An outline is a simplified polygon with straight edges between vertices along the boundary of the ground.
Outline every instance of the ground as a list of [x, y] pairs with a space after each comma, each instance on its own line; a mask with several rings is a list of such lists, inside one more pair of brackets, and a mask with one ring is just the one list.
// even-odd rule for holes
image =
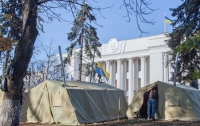
[[[157, 120], [155, 121], [151, 120], [132, 118], [134, 119], [127, 119], [110, 121], [111, 122], [105, 122], [90, 124], [83, 124], [80, 126], [200, 126], [200, 121], [183, 121], [173, 120], [169, 121]], [[63, 126], [65, 125], [57, 124], [36, 124], [24, 123], [20, 123], [20, 126]]]

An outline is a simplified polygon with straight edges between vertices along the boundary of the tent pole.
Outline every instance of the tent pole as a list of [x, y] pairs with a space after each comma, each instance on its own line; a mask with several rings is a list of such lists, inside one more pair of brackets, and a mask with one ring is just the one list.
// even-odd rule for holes
[[67, 86], [65, 76], [64, 66], [61, 52], [61, 48], [62, 47], [58, 46], [60, 58], [61, 64], [61, 69], [63, 74], [63, 78], [64, 86]]

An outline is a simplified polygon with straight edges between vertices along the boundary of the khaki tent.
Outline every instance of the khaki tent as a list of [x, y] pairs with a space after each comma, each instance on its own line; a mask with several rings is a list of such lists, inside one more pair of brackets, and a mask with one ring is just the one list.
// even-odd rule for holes
[[[20, 115], [20, 122], [45, 123], [58, 123], [71, 125], [75, 125], [85, 123], [92, 123], [101, 121], [105, 121], [114, 120], [114, 119], [127, 117], [126, 112], [128, 108], [127, 101], [126, 103], [124, 92], [121, 90], [111, 86], [107, 84], [99, 83], [93, 83], [78, 81], [72, 81], [67, 83], [68, 87], [62, 87], [63, 83], [61, 82], [51, 80], [47, 80], [28, 91], [28, 95], [22, 107]], [[120, 113], [118, 110], [120, 105]]]
[[[23, 97], [22, 102], [23, 103], [28, 93], [28, 90], [32, 88], [34, 86], [24, 86], [25, 90], [23, 93]], [[0, 113], [2, 109], [2, 105], [4, 96], [4, 90], [3, 92], [0, 88]]]
[[157, 87], [158, 91], [158, 104], [155, 116], [158, 119], [173, 120], [171, 119], [188, 120], [199, 120], [200, 118], [200, 91], [196, 89], [186, 85], [176, 85], [176, 87], [171, 84], [166, 83], [158, 81], [158, 82], [153, 83], [137, 90], [129, 107], [127, 112], [127, 116], [130, 118], [135, 116], [139, 113], [141, 117], [146, 117], [147, 115], [147, 102], [149, 91], [149, 90], [155, 86]]
[[4, 93], [0, 88], [0, 113], [2, 109], [3, 98], [4, 96]]

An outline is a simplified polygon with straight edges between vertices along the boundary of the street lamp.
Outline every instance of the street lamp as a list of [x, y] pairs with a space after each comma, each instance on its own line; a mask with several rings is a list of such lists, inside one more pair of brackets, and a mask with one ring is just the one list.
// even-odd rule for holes
[[90, 80], [90, 83], [93, 76], [93, 72], [94, 60], [96, 47], [101, 47], [103, 45], [98, 41], [96, 42], [93, 43], [94, 51], [93, 55], [94, 54], [93, 56], [92, 65], [92, 70]]

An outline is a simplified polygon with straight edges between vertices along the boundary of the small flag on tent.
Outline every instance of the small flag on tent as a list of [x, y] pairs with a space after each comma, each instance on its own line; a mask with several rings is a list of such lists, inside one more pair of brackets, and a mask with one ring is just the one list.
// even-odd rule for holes
[[170, 24], [174, 23], [172, 22], [174, 21], [165, 16], [165, 22]]
[[110, 76], [110, 74], [104, 69], [100, 63], [101, 62], [98, 62], [96, 68], [96, 73], [102, 76], [103, 76], [108, 80]]

